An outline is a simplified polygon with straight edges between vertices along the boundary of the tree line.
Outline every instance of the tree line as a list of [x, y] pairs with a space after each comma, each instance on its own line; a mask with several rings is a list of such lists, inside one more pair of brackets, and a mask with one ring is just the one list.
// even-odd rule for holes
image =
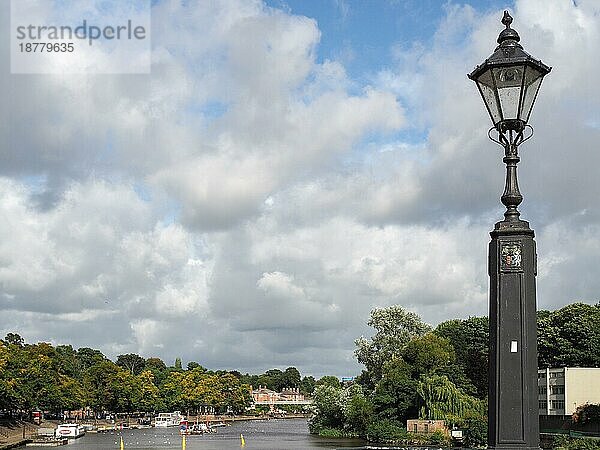
[[[449, 425], [465, 428], [468, 446], [485, 445], [487, 429], [487, 406], [489, 338], [488, 317], [474, 317], [444, 321], [434, 328], [423, 322], [419, 316], [398, 306], [372, 310], [367, 324], [375, 329], [373, 337], [356, 339], [355, 357], [365, 368], [352, 385], [344, 386], [335, 383], [315, 388], [314, 397], [317, 413], [309, 425], [312, 433], [328, 436], [353, 436], [364, 437], [371, 441], [401, 444], [447, 444], [447, 437], [440, 433], [426, 437], [411, 433], [404, 427], [409, 418], [444, 419]], [[554, 311], [539, 311], [537, 319], [538, 337], [538, 368], [569, 366], [588, 367], [600, 367], [600, 304], [575, 303]]]
[[70, 345], [53, 346], [48, 343], [27, 344], [22, 337], [15, 333], [9, 333], [0, 343], [0, 411], [16, 412], [45, 411], [58, 415], [65, 411], [72, 411], [87, 408], [97, 414], [168, 411], [179, 410], [189, 412], [202, 411], [209, 405], [218, 412], [242, 413], [252, 402], [251, 387], [263, 386], [278, 391], [286, 387], [298, 387], [303, 392], [309, 395], [319, 382], [310, 376], [302, 378], [296, 367], [290, 367], [285, 370], [271, 369], [260, 375], [242, 374], [237, 371], [210, 371], [196, 362], [188, 362], [186, 370], [182, 366], [181, 359], [177, 358], [173, 366], [168, 366], [160, 358], [152, 357], [146, 359], [136, 354], [120, 354], [114, 363], [98, 350], [84, 347], [76, 350]]

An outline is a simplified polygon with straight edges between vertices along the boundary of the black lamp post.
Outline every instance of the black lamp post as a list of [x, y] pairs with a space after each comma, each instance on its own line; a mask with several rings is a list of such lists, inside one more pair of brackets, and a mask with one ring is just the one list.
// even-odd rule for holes
[[501, 199], [506, 208], [503, 220], [495, 224], [489, 247], [490, 305], [489, 309], [490, 329], [488, 438], [488, 449], [521, 450], [539, 450], [539, 434], [536, 327], [536, 291], [535, 282], [537, 257], [533, 231], [527, 221], [521, 220], [517, 208], [523, 198], [519, 191], [517, 179], [518, 146], [533, 135], [533, 130], [527, 123], [543, 77], [552, 69], [527, 54], [519, 43], [520, 37], [511, 27], [512, 18], [506, 10], [502, 22], [506, 27], [497, 38], [498, 46], [492, 55], [467, 76], [476, 82], [494, 125], [488, 132], [490, 139], [504, 147], [505, 154], [503, 160], [507, 167], [505, 189]]

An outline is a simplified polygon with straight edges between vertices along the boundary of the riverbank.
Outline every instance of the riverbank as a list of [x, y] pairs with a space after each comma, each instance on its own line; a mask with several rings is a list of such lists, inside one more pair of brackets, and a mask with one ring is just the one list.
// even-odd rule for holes
[[[31, 441], [36, 434], [39, 428], [55, 428], [60, 421], [53, 420], [45, 421], [39, 426], [26, 422], [14, 420], [16, 421], [6, 422], [0, 425], [0, 450], [6, 450], [22, 446]], [[228, 425], [239, 422], [254, 421], [263, 421], [287, 419], [309, 419], [311, 415], [305, 414], [286, 414], [277, 416], [265, 415], [242, 415], [234, 416], [230, 415], [188, 416], [187, 419], [189, 423], [199, 422], [204, 423], [208, 422], [212, 424], [222, 423]], [[129, 429], [147, 428], [149, 427], [139, 425], [134, 421], [121, 420], [116, 422], [104, 420], [79, 420], [78, 423], [92, 427], [91, 432], [98, 432], [115, 431]]]
[[38, 427], [30, 423], [17, 420], [5, 422], [0, 423], [0, 450], [10, 449], [22, 446], [31, 441], [30, 437], [37, 432]]

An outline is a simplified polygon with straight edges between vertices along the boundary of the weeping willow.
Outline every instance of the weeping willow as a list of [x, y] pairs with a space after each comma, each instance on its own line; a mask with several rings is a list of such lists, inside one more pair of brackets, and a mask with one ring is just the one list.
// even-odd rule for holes
[[420, 409], [419, 415], [421, 419], [444, 419], [450, 422], [460, 422], [468, 416], [485, 416], [486, 412], [486, 407], [485, 402], [462, 392], [445, 376], [434, 375], [425, 378], [418, 384], [417, 391], [423, 401], [423, 405]]

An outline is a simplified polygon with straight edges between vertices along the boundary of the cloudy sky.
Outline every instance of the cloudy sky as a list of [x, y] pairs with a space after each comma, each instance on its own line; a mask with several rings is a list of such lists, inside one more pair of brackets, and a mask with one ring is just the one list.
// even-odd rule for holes
[[[600, 87], [599, 83], [600, 5], [597, 0], [372, 0], [243, 0], [203, 1], [159, 0], [152, 3], [152, 66], [150, 75], [11, 75], [8, 37], [0, 42], [0, 334], [17, 331], [29, 342], [45, 341], [98, 348], [110, 357], [129, 352], [161, 357], [171, 365], [176, 356], [210, 367], [256, 372], [295, 365], [304, 374], [355, 375], [360, 369], [353, 356], [354, 338], [371, 333], [365, 323], [372, 308], [398, 304], [418, 313], [427, 323], [487, 314], [486, 254], [490, 228], [503, 217], [500, 196], [505, 182], [501, 148], [486, 138], [490, 122], [474, 85], [465, 75], [494, 51], [503, 9], [510, 9], [525, 49], [554, 68], [543, 84], [531, 120], [536, 136], [521, 147], [520, 183], [525, 199], [520, 211], [535, 229], [539, 255], [538, 308], [555, 309], [576, 300], [597, 302], [600, 291]], [[0, 2], [0, 30], [9, 33], [9, 1]]]

